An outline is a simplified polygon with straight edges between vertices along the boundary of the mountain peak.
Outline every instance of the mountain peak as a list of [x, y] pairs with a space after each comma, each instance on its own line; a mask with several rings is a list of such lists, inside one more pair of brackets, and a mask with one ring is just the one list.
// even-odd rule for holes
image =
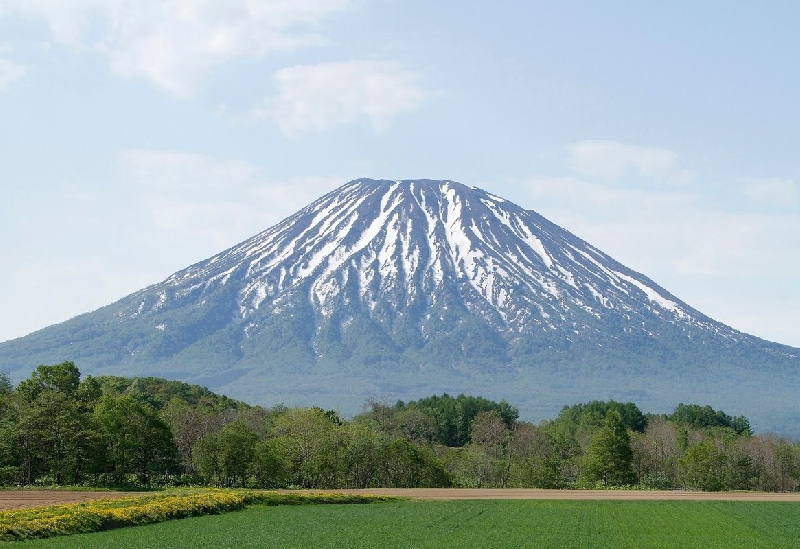
[[246, 318], [265, 304], [278, 309], [285, 294], [303, 290], [319, 318], [328, 318], [341, 299], [358, 302], [371, 312], [382, 302], [397, 314], [409, 307], [428, 307], [450, 291], [464, 300], [468, 309], [501, 332], [533, 333], [542, 329], [557, 330], [569, 326], [570, 332], [603, 335], [587, 320], [610, 316], [630, 330], [640, 330], [656, 317], [697, 326], [730, 337], [738, 337], [738, 333], [705, 317], [643, 276], [631, 271], [590, 245], [538, 215], [483, 190], [450, 181], [418, 180], [384, 181], [359, 178], [330, 193], [263, 233], [169, 278], [161, 286], [158, 299], [147, 305], [148, 289], [133, 315], [152, 311], [203, 286], [206, 290], [237, 280], [240, 316]]
[[[534, 212], [485, 191], [451, 181], [357, 179], [346, 184], [257, 235], [100, 310], [0, 346], [0, 370], [18, 371], [68, 358], [90, 373], [168, 376], [209, 386], [248, 401], [327, 405], [352, 410], [368, 397], [416, 398], [436, 392], [466, 392], [513, 401], [534, 418], [570, 402], [600, 398], [633, 399], [644, 407], [669, 409], [684, 400], [731, 408], [729, 401], [750, 402], [753, 408], [740, 411], [757, 420], [763, 396], [792, 403], [798, 385], [798, 350], [758, 340], [707, 317], [653, 282]], [[743, 399], [743, 386], [764, 388]], [[782, 413], [800, 414], [790, 405]]]

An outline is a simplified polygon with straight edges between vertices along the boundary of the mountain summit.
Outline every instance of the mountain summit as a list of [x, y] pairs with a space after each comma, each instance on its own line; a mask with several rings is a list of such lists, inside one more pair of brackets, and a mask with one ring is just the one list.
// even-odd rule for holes
[[254, 335], [261, 326], [259, 308], [275, 316], [298, 299], [313, 308], [318, 346], [325, 326], [345, 331], [356, 315], [368, 317], [395, 345], [405, 348], [410, 341], [424, 346], [455, 327], [442, 316], [458, 315], [459, 309], [510, 341], [522, 334], [568, 330], [575, 337], [605, 339], [610, 332], [596, 320], [618, 323], [627, 332], [657, 330], [662, 321], [696, 327], [730, 339], [740, 338], [741, 334], [702, 315], [650, 281], [536, 214], [486, 192], [453, 182], [356, 180], [331, 193], [254, 238], [168, 278], [165, 282], [141, 292], [142, 301], [122, 314], [131, 317], [154, 315], [161, 309], [230, 286], [236, 289], [237, 320], [245, 321], [245, 338]]
[[[800, 383], [800, 350], [770, 343], [737, 331], [700, 313], [648, 279], [535, 213], [485, 191], [449, 181], [379, 181], [360, 178], [345, 185], [256, 236], [111, 305], [0, 346], [0, 370], [23, 376], [38, 364], [71, 359], [86, 373], [160, 375], [208, 385], [229, 395], [269, 405], [278, 402], [326, 405], [353, 412], [367, 398], [415, 398], [437, 392], [466, 392], [513, 401], [527, 417], [553, 416], [558, 406], [581, 400], [607, 398], [633, 400], [646, 409], [667, 410], [681, 401], [707, 403], [750, 416], [756, 426], [783, 428], [776, 423], [800, 418], [794, 395]], [[775, 405], [765, 409], [763, 399], [768, 395]]]

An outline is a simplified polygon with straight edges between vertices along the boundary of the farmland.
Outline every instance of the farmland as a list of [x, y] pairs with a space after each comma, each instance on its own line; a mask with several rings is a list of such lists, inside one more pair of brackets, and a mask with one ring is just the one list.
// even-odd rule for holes
[[240, 490], [198, 489], [171, 490], [132, 497], [91, 500], [91, 494], [87, 502], [27, 508], [23, 504], [18, 509], [0, 513], [0, 541], [19, 541], [105, 531], [118, 528], [153, 524], [169, 520], [215, 514], [242, 509], [251, 505], [289, 505], [373, 503], [394, 500], [387, 497], [336, 493], [244, 491]]
[[649, 547], [653, 548], [728, 547], [796, 547], [800, 534], [800, 504], [795, 502], [548, 500], [465, 500], [431, 501], [406, 500], [384, 505], [347, 505], [256, 507], [229, 514], [191, 518], [148, 526], [29, 542], [24, 545], [31, 548], [172, 547], [215, 548], [286, 547], [466, 547]]

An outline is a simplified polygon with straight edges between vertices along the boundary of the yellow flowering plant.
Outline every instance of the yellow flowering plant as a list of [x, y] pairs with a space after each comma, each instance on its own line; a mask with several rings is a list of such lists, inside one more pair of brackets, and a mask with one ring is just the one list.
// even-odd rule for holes
[[310, 493], [263, 492], [217, 489], [183, 489], [149, 494], [141, 496], [117, 499], [96, 500], [91, 502], [0, 512], [0, 541], [9, 541], [42, 538], [79, 533], [93, 532], [128, 526], [148, 524], [186, 517], [213, 514], [240, 509], [253, 504], [276, 505], [291, 505], [337, 503], [366, 503], [391, 500], [386, 497], [342, 494], [321, 492]]

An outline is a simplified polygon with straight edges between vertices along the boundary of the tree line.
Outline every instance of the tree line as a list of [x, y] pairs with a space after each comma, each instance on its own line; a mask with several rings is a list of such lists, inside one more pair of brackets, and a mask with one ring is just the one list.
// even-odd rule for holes
[[672, 414], [643, 414], [633, 402], [597, 401], [564, 407], [556, 418], [535, 424], [520, 420], [515, 406], [474, 396], [444, 394], [408, 402], [367, 401], [361, 413], [347, 421], [331, 409], [276, 406], [269, 408], [244, 404], [197, 386], [157, 378], [83, 377], [73, 362], [40, 366], [15, 388], [6, 375], [0, 374], [0, 485], [70, 485], [128, 487], [191, 485], [268, 488], [466, 487], [597, 488], [619, 486], [660, 489], [796, 491], [800, 483], [800, 449], [794, 441], [771, 434], [754, 434], [746, 417], [733, 417], [707, 406], [680, 403]]

